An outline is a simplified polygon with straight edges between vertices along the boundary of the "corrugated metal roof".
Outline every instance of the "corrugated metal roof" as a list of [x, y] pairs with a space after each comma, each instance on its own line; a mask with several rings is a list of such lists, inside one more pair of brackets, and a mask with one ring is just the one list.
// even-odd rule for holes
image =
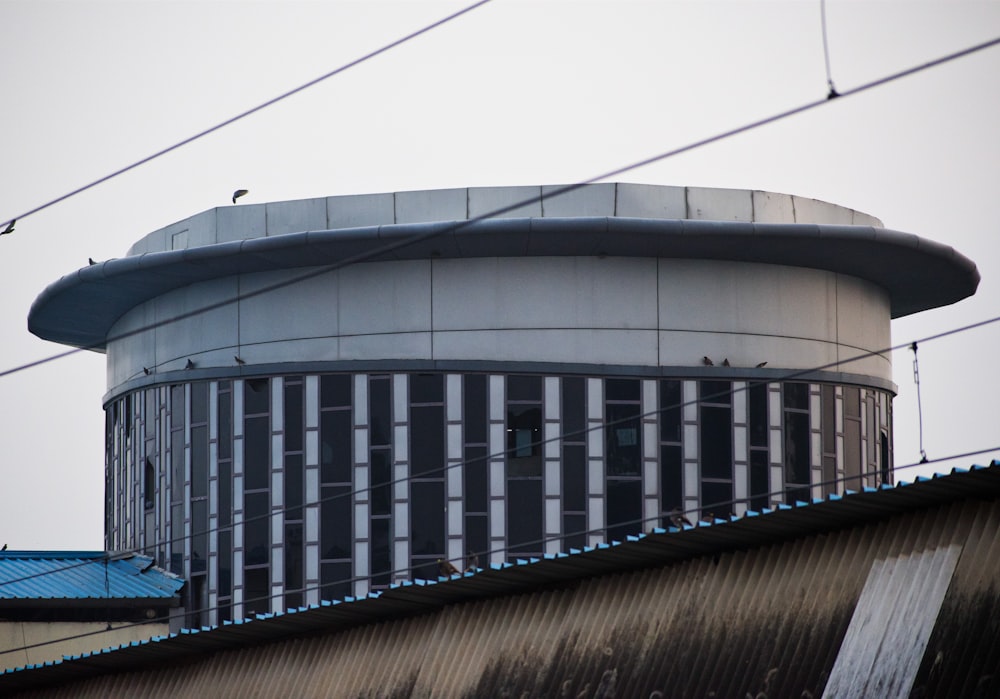
[[[806, 671], [821, 661], [830, 669], [872, 561], [892, 550], [947, 545], [960, 534], [980, 549], [995, 548], [997, 508], [982, 516], [956, 509], [953, 503], [1000, 498], [1000, 462], [907, 483], [827, 498], [685, 529], [662, 530], [593, 548], [500, 565], [438, 581], [405, 582], [362, 599], [346, 599], [199, 630], [190, 630], [0, 674], [0, 693], [143, 667], [166, 668], [179, 659], [199, 655], [218, 670], [202, 667], [200, 677], [228, 670], [218, 651], [239, 651], [240, 667], [250, 673], [246, 653], [262, 653], [262, 644], [286, 637], [289, 643], [265, 652], [292, 655], [301, 643], [305, 654], [318, 652], [312, 643], [347, 654], [371, 652], [350, 643], [385, 643], [385, 634], [419, 634], [424, 612], [436, 612], [419, 658], [404, 663], [401, 656], [377, 654], [403, 685], [416, 667], [426, 683], [428, 667], [441, 665], [440, 682], [447, 683], [449, 672], [468, 684], [470, 671], [447, 666], [461, 649], [484, 656], [479, 682], [517, 682], [485, 674], [521, 663], [533, 667], [525, 636], [537, 643], [547, 662], [559, 665], [562, 680], [579, 690], [586, 675], [592, 689], [605, 679], [594, 667], [594, 652], [618, 653], [628, 646], [628, 662], [638, 662], [652, 650], [641, 645], [648, 635], [678, 654], [656, 670], [656, 686], [665, 687], [701, 682], [692, 697], [720, 688], [708, 679], [723, 673], [732, 690], [776, 682], [768, 668], [781, 666], [784, 684], [797, 672], [796, 686], [815, 688], [821, 680]], [[475, 613], [490, 616], [479, 621], [494, 635], [462, 626], [449, 631], [456, 618]], [[650, 633], [625, 634], [620, 615], [638, 628], [663, 615], [663, 604], [672, 609]], [[955, 576], [965, 576], [982, 558], [971, 548]], [[508, 612], [532, 604], [531, 629], [514, 630], [528, 622]], [[924, 523], [914, 513], [942, 505], [953, 505]], [[384, 619], [406, 620], [394, 631], [374, 635]], [[954, 589], [944, 604], [973, 609]], [[500, 644], [508, 657], [480, 648], [477, 644]], [[931, 637], [929, 654], [941, 640], [940, 624]], [[908, 515], [886, 530], [882, 523], [898, 515]], [[629, 677], [624, 671], [616, 679], [620, 691]], [[609, 628], [619, 635], [617, 645], [608, 642]], [[327, 665], [351, 663], [325, 656]], [[330, 676], [296, 682], [331, 682]], [[926, 655], [919, 679], [928, 674]], [[559, 610], [558, 604], [576, 605], [577, 609]], [[965, 518], [961, 527], [951, 526], [957, 517]], [[549, 626], [538, 620], [552, 614]], [[798, 656], [808, 646], [811, 658]], [[773, 545], [795, 539], [789, 546]]]
[[123, 602], [141, 600], [169, 600], [175, 597], [184, 584], [184, 579], [155, 566], [152, 558], [134, 553], [119, 555], [103, 552], [1, 551], [0, 556], [0, 608], [14, 606], [29, 606], [34, 603], [61, 601], [108, 601]]

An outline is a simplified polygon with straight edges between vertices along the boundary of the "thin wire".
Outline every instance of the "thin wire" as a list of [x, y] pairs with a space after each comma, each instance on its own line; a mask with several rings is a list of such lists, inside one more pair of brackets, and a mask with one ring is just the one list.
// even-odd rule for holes
[[478, 1], [389, 43], [320, 76], [241, 113], [174, 144], [52, 200], [5, 221], [2, 226], [16, 220], [21, 220], [123, 174], [206, 136], [288, 98], [422, 35], [492, 1], [490, 0], [478, 0]]
[[918, 413], [919, 451], [921, 457], [921, 463], [926, 463], [928, 459], [923, 444], [923, 430], [922, 407], [920, 384], [918, 356], [918, 344], [915, 340], [909, 347], [913, 354], [913, 377], [916, 388], [917, 397]]
[[[384, 245], [364, 253], [351, 256], [337, 263], [316, 269], [308, 273], [221, 301], [126, 332], [111, 336], [102, 341], [40, 359], [2, 371], [0, 378], [86, 350], [98, 349], [107, 343], [123, 339], [272, 291], [292, 285], [349, 265], [444, 234], [460, 230], [479, 222], [540, 201], [540, 196], [533, 196], [523, 200], [443, 228]], [[556, 197], [577, 190], [590, 184], [640, 168], [811, 110], [826, 104], [827, 99], [810, 102], [653, 156], [629, 164], [576, 183], [557, 188], [546, 193], [546, 197]], [[1000, 37], [993, 39], [886, 76], [843, 92], [841, 96], [852, 96], [1000, 44]]]
[[[245, 605], [250, 602], [269, 601], [277, 597], [281, 597], [289, 593], [302, 594], [327, 587], [364, 580], [370, 580], [371, 575], [348, 577], [282, 593], [265, 595], [243, 600], [242, 604]], [[1000, 445], [992, 448], [961, 453], [925, 462], [920, 462], [894, 467], [894, 470], [903, 470], [931, 463], [953, 460], [993, 452], [1000, 452]], [[9, 649], [9, 651], [21, 651], [76, 639], [107, 633], [111, 629], [104, 629], [53, 639]], [[540, 544], [571, 537], [605, 532], [606, 528], [591, 528], [542, 538], [524, 543], [523, 545]], [[763, 497], [767, 498], [785, 494], [784, 489], [760, 494], [756, 496], [712, 503], [710, 506], [729, 505]], [[168, 615], [114, 627], [114, 631], [143, 626], [156, 622], [169, 621], [172, 615]], [[875, 470], [860, 473], [856, 476], [813, 484], [809, 487], [833, 484], [843, 481], [879, 475], [879, 471]], [[626, 526], [636, 524], [641, 526], [650, 521], [660, 521], [668, 516], [658, 515], [651, 518], [642, 518], [616, 524], [615, 526]], [[412, 565], [387, 571], [379, 571], [379, 575], [396, 575], [412, 570]], [[226, 607], [231, 607], [233, 603], [197, 608], [198, 613], [210, 612]], [[654, 529], [663, 529], [663, 533], [674, 533], [682, 531], [679, 527], [673, 526], [655, 527], [651, 533], [661, 534]], [[507, 548], [498, 548], [480, 552], [485, 556], [499, 552], [507, 552]], [[738, 516], [733, 516], [727, 519], [718, 519], [714, 522], [732, 522], [743, 518]], [[274, 612], [254, 612], [257, 618], [268, 616]], [[452, 576], [439, 576], [435, 582], [452, 580]], [[485, 566], [479, 566], [474, 574], [487, 570]], [[683, 510], [683, 514], [693, 514], [698, 510]], [[301, 605], [298, 609], [303, 610], [316, 605]], [[764, 508], [765, 511], [777, 511], [777, 508]], [[211, 626], [203, 626], [199, 629], [212, 630]], [[213, 628], [222, 628], [226, 624], [217, 624]], [[587, 553], [586, 549], [593, 549], [586, 545], [582, 553]], [[528, 558], [538, 558], [534, 555], [528, 554]], [[427, 561], [426, 565], [433, 565], [432, 561]], [[247, 616], [243, 619], [255, 620], [251, 617]], [[995, 460], [992, 464], [1000, 464]], [[497, 565], [487, 563], [487, 566]], [[697, 528], [697, 524], [690, 527]], [[36, 575], [43, 575], [48, 572]]]
[[827, 35], [827, 26], [826, 17], [825, 0], [820, 0], [821, 22], [824, 55], [825, 61], [827, 82], [829, 89], [827, 100], [840, 96], [834, 86], [831, 73], [830, 60]]
[[[693, 400], [659, 408], [646, 412], [612, 421], [601, 421], [587, 427], [532, 442], [526, 446], [539, 447], [629, 422], [653, 416], [668, 411], [679, 410], [705, 401], [749, 391], [753, 387], [775, 382], [793, 380], [821, 371], [907, 347], [911, 343], [903, 343], [880, 350], [871, 351], [845, 359], [806, 369], [789, 372], [765, 380], [749, 381], [743, 386], [705, 395]], [[267, 513], [199, 531], [148, 544], [144, 546], [115, 552], [116, 557], [150, 551], [187, 540], [273, 517], [291, 510], [303, 509], [370, 492], [378, 488], [390, 487], [411, 480], [410, 475], [390, 481], [372, 484], [364, 488], [358, 488], [297, 505], [272, 509]], [[422, 472], [422, 476], [443, 474], [449, 470], [505, 457], [510, 450], [503, 450], [475, 458], [450, 463], [438, 468]], [[919, 342], [926, 342], [978, 328], [1000, 320], [998, 316], [991, 319], [956, 328], [923, 338]], [[93, 563], [93, 558], [79, 563], [0, 582], [0, 586], [11, 584]], [[944, 459], [929, 461], [925, 457], [920, 463], [933, 463]], [[893, 471], [909, 467], [893, 467]], [[984, 452], [970, 452], [966, 456]], [[807, 487], [817, 484], [802, 484]]]

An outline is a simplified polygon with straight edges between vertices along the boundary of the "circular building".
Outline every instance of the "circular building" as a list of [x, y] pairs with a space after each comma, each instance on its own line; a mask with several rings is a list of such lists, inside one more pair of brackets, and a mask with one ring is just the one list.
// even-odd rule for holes
[[188, 580], [189, 624], [207, 623], [366, 592], [402, 579], [437, 578], [441, 558], [461, 568], [581, 547], [666, 525], [678, 506], [694, 518], [727, 515], [892, 481], [890, 319], [957, 301], [974, 293], [980, 278], [973, 263], [949, 247], [883, 228], [870, 216], [827, 203], [769, 192], [598, 183], [590, 186], [473, 188], [334, 197], [213, 209], [149, 234], [121, 258], [84, 268], [48, 286], [30, 310], [29, 329], [43, 338], [107, 353], [106, 546], [147, 552]]

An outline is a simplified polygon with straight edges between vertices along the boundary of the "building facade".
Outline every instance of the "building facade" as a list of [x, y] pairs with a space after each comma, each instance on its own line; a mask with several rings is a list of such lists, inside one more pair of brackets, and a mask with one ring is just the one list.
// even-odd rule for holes
[[872, 217], [829, 204], [767, 192], [604, 184], [563, 191], [557, 187], [476, 188], [342, 197], [217, 208], [150, 234], [135, 244], [127, 257], [88, 267], [48, 287], [33, 307], [28, 326], [43, 337], [108, 353], [106, 493], [108, 548], [145, 550], [186, 578], [194, 625], [364, 593], [400, 580], [437, 577], [439, 558], [466, 567], [578, 548], [667, 525], [677, 506], [694, 517], [720, 517], [892, 481], [891, 318], [954, 302], [975, 292], [976, 266], [950, 248], [886, 229]]

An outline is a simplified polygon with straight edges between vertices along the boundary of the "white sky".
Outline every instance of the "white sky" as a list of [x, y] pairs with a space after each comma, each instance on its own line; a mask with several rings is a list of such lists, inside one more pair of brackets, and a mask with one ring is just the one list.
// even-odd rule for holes
[[[206, 209], [227, 204], [234, 188], [249, 188], [248, 203], [355, 193], [447, 187], [571, 183], [822, 97], [827, 93], [818, 1], [670, 2], [496, 0], [468, 15], [207, 138], [19, 222], [14, 234], [0, 238], [0, 372], [65, 350], [26, 331], [28, 308], [43, 287], [95, 259], [119, 257], [144, 234]], [[124, 2], [0, 0], [0, 221], [4, 221], [297, 86], [467, 4], [460, 2]], [[1000, 245], [996, 209], [1000, 184], [1000, 46], [858, 96], [842, 98], [809, 113], [619, 176], [618, 181], [767, 190], [813, 197], [868, 212], [892, 228], [950, 245], [976, 262], [983, 279], [975, 298], [893, 322], [893, 342], [899, 344], [1000, 315]], [[103, 549], [103, 355], [82, 353], [0, 378], [0, 541], [15, 549]], [[1000, 2], [867, 2], [829, 0], [827, 10], [833, 80], [841, 91], [1000, 35]], [[999, 323], [919, 346], [925, 450], [931, 459], [999, 445], [1000, 327]], [[896, 467], [920, 460], [911, 352], [895, 352]], [[1000, 458], [999, 452], [896, 473], [899, 479]]]

